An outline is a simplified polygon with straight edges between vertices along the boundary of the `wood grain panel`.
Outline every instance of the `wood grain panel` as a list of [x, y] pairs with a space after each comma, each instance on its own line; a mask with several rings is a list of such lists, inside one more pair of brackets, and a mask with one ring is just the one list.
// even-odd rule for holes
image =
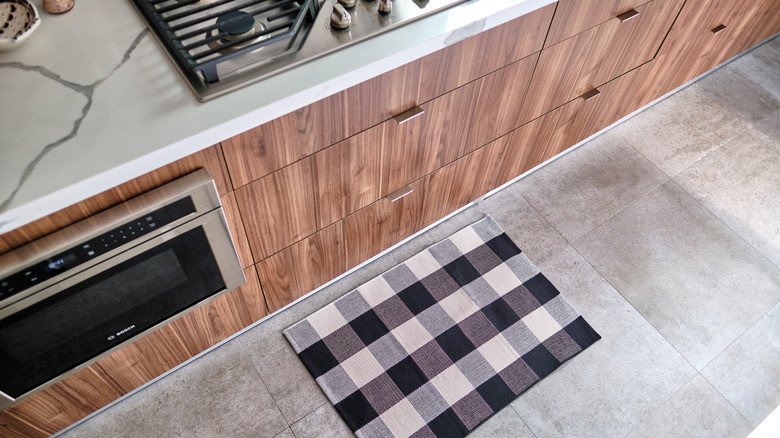
[[385, 196], [421, 177], [451, 162], [467, 153], [466, 143], [480, 87], [480, 81], [475, 81], [420, 106], [426, 113], [402, 124], [390, 120], [384, 124], [383, 146], [382, 155], [381, 196]]
[[653, 58], [678, 13], [683, 0], [655, 0], [637, 8], [639, 15], [635, 18], [622, 23], [616, 18], [543, 50], [528, 92], [521, 117], [522, 124], [549, 111], [622, 74]]
[[636, 9], [649, 1], [647, 0], [559, 0], [545, 44], [548, 47], [609, 20], [631, 9]]
[[269, 312], [274, 312], [310, 292], [320, 285], [348, 270], [345, 254], [345, 248], [342, 223], [338, 222], [262, 261], [256, 265], [268, 306]]
[[243, 270], [247, 280], [246, 284], [223, 295], [110, 355], [0, 413], [0, 436], [43, 437], [53, 434], [119, 398], [267, 315], [265, 303], [254, 267]]
[[235, 188], [243, 186], [333, 144], [383, 121], [414, 106], [416, 102], [420, 71], [420, 61], [415, 61], [295, 111], [222, 142], [229, 171]]
[[423, 58], [422, 63], [422, 74], [419, 101], [424, 102], [456, 88], [541, 50], [556, 4], [551, 4], [528, 14], [444, 48]]
[[375, 201], [380, 197], [380, 185], [383, 141], [385, 128], [382, 124], [358, 134], [312, 156], [316, 199], [319, 214], [317, 228], [321, 229]]
[[220, 147], [216, 145], [198, 152], [140, 177], [103, 192], [95, 196], [54, 213], [24, 226], [0, 235], [0, 253], [4, 253], [92, 215], [182, 176], [199, 168], [206, 168], [216, 183], [219, 194], [223, 195], [229, 192], [231, 187], [225, 164]]
[[250, 247], [247, 238], [243, 221], [241, 217], [234, 191], [221, 196], [221, 201], [229, 229], [243, 269], [252, 266], [254, 262]]
[[522, 106], [538, 57], [538, 52], [484, 77], [480, 81], [480, 87], [466, 141], [465, 150], [469, 151], [486, 144], [520, 126], [520, 114]]
[[253, 255], [260, 261], [285, 247], [317, 231], [317, 219], [318, 215], [314, 193], [312, 160], [306, 159], [264, 177], [235, 191], [236, 197]]

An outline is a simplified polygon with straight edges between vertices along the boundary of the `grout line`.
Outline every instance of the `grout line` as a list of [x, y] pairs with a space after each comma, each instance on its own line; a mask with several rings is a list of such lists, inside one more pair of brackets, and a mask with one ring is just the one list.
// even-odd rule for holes
[[624, 437], [628, 437], [636, 431], [638, 430], [644, 420], [650, 417], [650, 416], [661, 408], [668, 402], [677, 395], [682, 392], [683, 388], [694, 380], [696, 377], [701, 375], [701, 373], [697, 371], [694, 375], [668, 396], [654, 406], [651, 410], [647, 412], [644, 418], [639, 419], [639, 423], [627, 433]]
[[[243, 343], [239, 337], [234, 340], [237, 341], [245, 355], [252, 365], [256, 373], [258, 378], [268, 392], [277, 409], [284, 420], [288, 427], [290, 426], [289, 422], [282, 411], [277, 402], [275, 397], [268, 388], [268, 386], [263, 379], [257, 364], [252, 358], [248, 351]], [[274, 434], [275, 436], [284, 431], [284, 429]]]
[[532, 435], [532, 436], [537, 437], [537, 436], [528, 424], [523, 418], [522, 416], [517, 410], [514, 405], [514, 402], [515, 401], [524, 394], [522, 394], [519, 396], [512, 402], [509, 405], [511, 408], [520, 419]]

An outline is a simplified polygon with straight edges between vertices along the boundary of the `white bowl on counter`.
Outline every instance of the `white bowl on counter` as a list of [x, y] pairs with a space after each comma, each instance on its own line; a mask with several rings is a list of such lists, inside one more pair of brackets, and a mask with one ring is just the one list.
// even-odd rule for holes
[[40, 24], [41, 21], [37, 10], [33, 4], [26, 0], [2, 0], [0, 3], [0, 52], [5, 52], [15, 50], [25, 43], [30, 36]]

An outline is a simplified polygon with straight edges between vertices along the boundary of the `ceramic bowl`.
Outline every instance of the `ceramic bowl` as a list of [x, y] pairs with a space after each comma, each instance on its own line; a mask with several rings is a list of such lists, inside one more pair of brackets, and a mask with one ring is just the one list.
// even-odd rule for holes
[[36, 8], [28, 0], [0, 0], [0, 52], [15, 50], [24, 43], [40, 24], [40, 19]]

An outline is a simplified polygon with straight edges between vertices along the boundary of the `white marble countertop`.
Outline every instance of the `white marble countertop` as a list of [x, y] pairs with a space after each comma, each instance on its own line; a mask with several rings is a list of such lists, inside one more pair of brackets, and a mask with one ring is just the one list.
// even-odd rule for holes
[[198, 103], [128, 0], [78, 0], [73, 10], [60, 16], [43, 13], [40, 0], [31, 0], [41, 13], [42, 23], [26, 44], [14, 52], [0, 53], [0, 234], [35, 220], [202, 149], [479, 32], [498, 25], [553, 2], [549, 0], [472, 0], [412, 23], [206, 103]]

